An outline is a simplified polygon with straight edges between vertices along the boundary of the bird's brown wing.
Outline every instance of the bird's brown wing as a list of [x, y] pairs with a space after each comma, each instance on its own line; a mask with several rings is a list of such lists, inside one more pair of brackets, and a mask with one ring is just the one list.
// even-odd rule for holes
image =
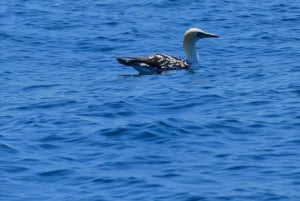
[[148, 57], [129, 57], [117, 58], [118, 62], [119, 62], [124, 65], [132, 66], [139, 65], [146, 67], [153, 67], [163, 69], [182, 68], [188, 68], [189, 66], [188, 62], [185, 60], [179, 59], [179, 58], [163, 54], [156, 54]]

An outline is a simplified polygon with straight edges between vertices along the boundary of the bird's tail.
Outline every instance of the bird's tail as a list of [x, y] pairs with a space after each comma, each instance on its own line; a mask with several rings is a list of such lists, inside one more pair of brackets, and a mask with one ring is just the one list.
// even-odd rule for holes
[[136, 60], [132, 59], [127, 59], [119, 57], [116, 58], [116, 59], [119, 63], [127, 66], [131, 66], [135, 64], [136, 64]]

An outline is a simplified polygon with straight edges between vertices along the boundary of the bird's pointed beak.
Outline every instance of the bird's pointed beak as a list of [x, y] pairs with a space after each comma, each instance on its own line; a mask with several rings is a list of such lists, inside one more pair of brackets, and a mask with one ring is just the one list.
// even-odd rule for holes
[[219, 36], [215, 34], [205, 32], [203, 35], [204, 37], [211, 38], [218, 38]]
[[217, 38], [220, 36], [211, 33], [205, 32], [199, 32], [198, 35], [199, 38]]

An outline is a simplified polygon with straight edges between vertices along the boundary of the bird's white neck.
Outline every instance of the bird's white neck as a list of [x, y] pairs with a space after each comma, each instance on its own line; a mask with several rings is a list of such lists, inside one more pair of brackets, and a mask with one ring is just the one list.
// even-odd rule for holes
[[187, 62], [194, 63], [198, 63], [199, 61], [199, 57], [195, 47], [196, 41], [197, 40], [192, 39], [189, 37], [185, 37], [183, 41], [183, 45], [186, 58], [189, 61]]

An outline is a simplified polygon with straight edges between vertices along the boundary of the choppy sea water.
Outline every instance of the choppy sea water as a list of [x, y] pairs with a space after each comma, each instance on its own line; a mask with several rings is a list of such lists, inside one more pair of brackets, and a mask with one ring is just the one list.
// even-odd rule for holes
[[[258, 201], [300, 200], [300, 80], [300, 2], [289, 0], [201, 2], [197, 1], [169, 0], [147, 1], [108, 0], [96, 1], [89, 0], [11, 1], [0, 1], [0, 157], [0, 200], [39, 200], [106, 201], [125, 200], [232, 201]], [[133, 69], [121, 66], [113, 58], [117, 56], [148, 55], [155, 53], [166, 53], [183, 58], [182, 37], [185, 30], [191, 27], [196, 27], [221, 36], [217, 39], [200, 40], [197, 45], [201, 60], [201, 67], [197, 72], [180, 71], [157, 75], [138, 75]]]

